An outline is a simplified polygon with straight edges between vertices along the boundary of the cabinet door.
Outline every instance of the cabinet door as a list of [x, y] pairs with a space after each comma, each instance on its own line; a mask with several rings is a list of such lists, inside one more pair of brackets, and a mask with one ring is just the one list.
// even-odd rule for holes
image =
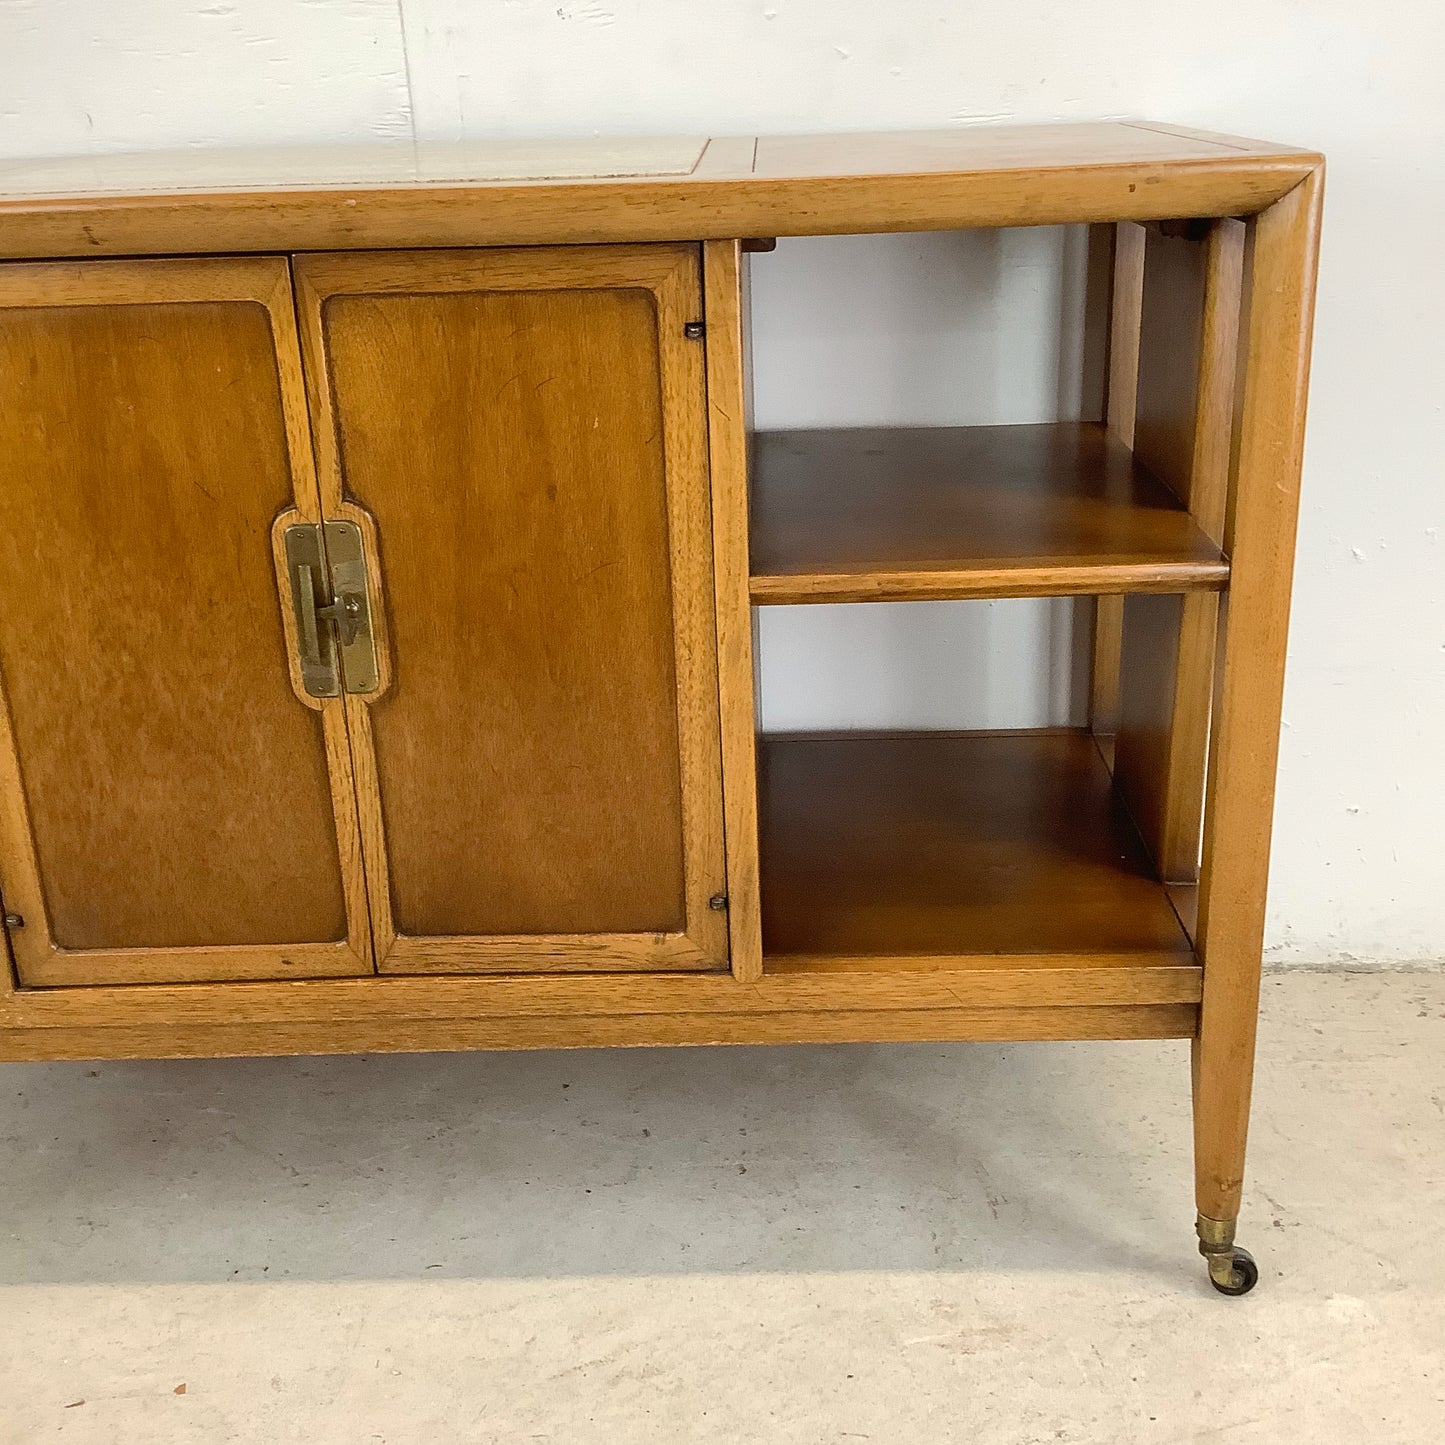
[[374, 518], [389, 640], [380, 689], [348, 700], [378, 967], [390, 971], [703, 969], [725, 967], [724, 869], [702, 346], [683, 329], [702, 318], [697, 248], [659, 245], [297, 257], [297, 285], [325, 512]]
[[370, 950], [353, 789], [342, 704], [307, 698], [294, 682], [273, 554], [273, 525], [284, 518], [319, 519], [287, 261], [246, 259], [0, 265], [0, 880], [20, 982], [29, 985], [284, 977], [370, 972]]

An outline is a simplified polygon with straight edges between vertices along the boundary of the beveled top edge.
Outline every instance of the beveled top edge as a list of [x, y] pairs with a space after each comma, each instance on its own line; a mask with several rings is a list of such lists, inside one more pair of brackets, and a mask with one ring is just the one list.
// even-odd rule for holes
[[0, 161], [0, 202], [9, 209], [61, 199], [280, 194], [342, 190], [380, 191], [540, 185], [610, 186], [669, 181], [801, 180], [833, 177], [876, 178], [1120, 166], [1164, 166], [1202, 161], [1276, 163], [1282, 159], [1317, 160], [1313, 151], [1144, 121], [1098, 121], [1026, 125], [978, 125], [935, 130], [726, 137], [635, 137], [308, 145], [240, 148], [208, 148]]

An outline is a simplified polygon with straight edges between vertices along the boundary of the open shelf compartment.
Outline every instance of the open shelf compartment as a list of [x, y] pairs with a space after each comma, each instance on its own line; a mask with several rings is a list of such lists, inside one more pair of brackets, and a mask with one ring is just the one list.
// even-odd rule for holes
[[1190, 942], [1131, 822], [1091, 734], [1077, 729], [1035, 731], [789, 734], [761, 736], [759, 758], [763, 947], [766, 973], [871, 967], [885, 962], [900, 967], [1107, 969], [1194, 965]]
[[1037, 425], [833, 429], [760, 432], [752, 438], [751, 599], [759, 604], [1218, 590], [1228, 581], [1228, 562], [1175, 496], [1103, 424], [1066, 422]]

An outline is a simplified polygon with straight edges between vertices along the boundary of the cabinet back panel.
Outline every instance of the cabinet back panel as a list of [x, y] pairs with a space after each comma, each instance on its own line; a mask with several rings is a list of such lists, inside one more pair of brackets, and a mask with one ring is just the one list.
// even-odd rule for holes
[[682, 811], [660, 367], [655, 302], [646, 289], [619, 288], [334, 296], [325, 305], [323, 320], [346, 489], [377, 520], [394, 674], [392, 687], [371, 709], [395, 926], [402, 935], [590, 934], [679, 931], [685, 916]]
[[0, 664], [53, 942], [65, 949], [164, 948], [339, 940], [346, 936], [345, 912], [320, 716], [297, 702], [289, 682], [270, 541], [271, 520], [293, 500], [274, 341], [266, 308], [251, 302], [8, 307], [0, 315]]

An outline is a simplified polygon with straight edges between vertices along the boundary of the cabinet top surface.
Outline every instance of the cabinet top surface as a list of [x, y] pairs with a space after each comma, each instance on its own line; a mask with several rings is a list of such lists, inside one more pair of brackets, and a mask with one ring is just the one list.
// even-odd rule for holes
[[1018, 169], [1056, 170], [1080, 167], [1312, 158], [1299, 148], [1149, 123], [1116, 121], [1028, 126], [981, 126], [947, 130], [742, 137], [621, 137], [606, 139], [527, 139], [190, 149], [0, 161], [0, 197], [6, 200], [33, 197], [370, 187], [469, 185], [566, 180], [596, 184], [683, 177], [704, 181], [989, 172]]
[[[1292, 188], [1320, 159], [1311, 151], [1137, 120], [1024, 126], [983, 126], [931, 131], [769, 136], [508, 140], [210, 149], [0, 161], [0, 255], [116, 254], [120, 250], [240, 249], [677, 239], [1040, 223], [1256, 212]], [[230, 221], [211, 246], [135, 230], [141, 215]], [[417, 217], [465, 210], [467, 222], [429, 240], [414, 238]]]

